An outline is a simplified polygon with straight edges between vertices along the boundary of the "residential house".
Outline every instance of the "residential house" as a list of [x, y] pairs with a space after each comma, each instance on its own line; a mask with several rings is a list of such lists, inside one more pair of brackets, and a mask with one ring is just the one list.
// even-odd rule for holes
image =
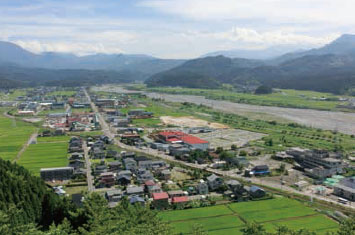
[[253, 198], [261, 198], [265, 196], [266, 194], [266, 192], [262, 189], [256, 186], [251, 185], [253, 186], [249, 187], [245, 186], [245, 188], [249, 193], [249, 195]]
[[170, 180], [171, 178], [171, 171], [168, 169], [164, 169], [166, 170], [162, 170], [160, 173], [160, 175], [161, 179], [166, 180]]
[[113, 172], [105, 172], [100, 174], [100, 184], [106, 186], [106, 187], [110, 187], [114, 185], [115, 183], [115, 177]]
[[128, 170], [135, 171], [137, 168], [137, 162], [132, 158], [127, 158], [123, 160], [124, 165], [127, 171]]
[[142, 186], [128, 186], [126, 189], [126, 194], [129, 195], [144, 195], [144, 187]]
[[105, 193], [105, 195], [106, 199], [110, 202], [116, 202], [120, 201], [123, 196], [123, 194], [122, 190], [118, 189], [113, 189], [115, 190], [110, 190]]
[[144, 198], [140, 197], [142, 196], [135, 195], [133, 195], [129, 197], [130, 204], [134, 205], [137, 204], [141, 206], [144, 206], [145, 205], [145, 201]]
[[222, 186], [224, 181], [223, 180], [223, 179], [219, 177], [214, 174], [213, 174], [208, 177], [207, 178], [207, 182], [210, 189], [211, 190], [213, 191], [217, 189], [221, 186]]
[[171, 190], [173, 191], [169, 191], [167, 192], [169, 196], [169, 198], [177, 197], [181, 197], [186, 195], [184, 191], [180, 190]]
[[209, 190], [208, 185], [204, 180], [200, 180], [200, 181], [197, 185], [196, 187], [197, 193], [201, 195], [205, 195], [209, 193]]
[[165, 192], [161, 192], [157, 193], [153, 193], [152, 196], [153, 200], [152, 205], [155, 209], [161, 210], [169, 208], [169, 195]]

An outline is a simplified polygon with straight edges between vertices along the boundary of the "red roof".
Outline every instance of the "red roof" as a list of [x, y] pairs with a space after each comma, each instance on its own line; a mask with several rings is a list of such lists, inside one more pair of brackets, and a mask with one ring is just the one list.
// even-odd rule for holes
[[180, 139], [176, 138], [172, 137], [174, 138], [168, 138], [167, 141], [172, 142], [182, 141]]
[[201, 139], [197, 137], [189, 135], [186, 135], [182, 137], [181, 140], [186, 143], [189, 144], [206, 144], [210, 142]]
[[158, 133], [160, 134], [158, 135], [166, 136], [164, 137], [173, 136], [181, 136], [186, 134], [180, 131], [163, 131]]
[[188, 202], [188, 197], [186, 196], [182, 196], [178, 197], [173, 197], [172, 199], [172, 203], [177, 203]]
[[158, 193], [153, 193], [152, 196], [153, 196], [153, 200], [155, 200], [168, 199], [169, 197], [167, 193], [165, 192], [162, 192]]
[[203, 140], [199, 138], [185, 133], [180, 131], [163, 131], [158, 134], [164, 137], [165, 137], [166, 141], [172, 142], [181, 141], [185, 142], [185, 143], [193, 145], [194, 144], [206, 144], [210, 142]]
[[156, 184], [151, 180], [149, 180], [145, 182], [145, 185], [148, 186], [153, 186]]

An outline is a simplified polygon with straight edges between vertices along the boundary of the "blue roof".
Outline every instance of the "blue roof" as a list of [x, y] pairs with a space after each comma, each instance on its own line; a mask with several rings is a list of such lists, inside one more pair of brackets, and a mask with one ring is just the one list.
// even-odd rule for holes
[[144, 199], [138, 196], [132, 196], [130, 199], [130, 203], [132, 204], [138, 202], [143, 202], [144, 204], [145, 200]]

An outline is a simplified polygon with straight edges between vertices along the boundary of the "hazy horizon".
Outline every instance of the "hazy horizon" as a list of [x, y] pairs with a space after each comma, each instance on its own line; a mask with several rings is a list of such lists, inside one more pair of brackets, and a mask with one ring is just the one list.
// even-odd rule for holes
[[123, 53], [128, 54], [145, 54], [161, 58], [195, 58], [208, 53], [218, 51], [240, 49], [262, 49], [282, 45], [297, 49], [305, 49], [323, 46], [343, 34], [348, 33], [355, 33], [354, 27], [355, 17], [351, 9], [355, 8], [355, 2], [348, 0], [341, 0], [336, 2], [328, 0], [313, 0], [309, 1], [301, 0], [292, 1], [282, 0], [251, 0], [247, 2], [238, 0], [221, 0], [217, 2], [210, 0], [144, 0], [122, 1], [107, 0], [101, 1], [46, 1], [40, 0], [18, 1], [2, 0], [0, 4], [0, 20], [2, 28], [0, 32], [0, 40], [15, 43], [34, 53], [49, 52], [72, 53], [78, 55], [83, 55], [100, 53], [109, 54]]

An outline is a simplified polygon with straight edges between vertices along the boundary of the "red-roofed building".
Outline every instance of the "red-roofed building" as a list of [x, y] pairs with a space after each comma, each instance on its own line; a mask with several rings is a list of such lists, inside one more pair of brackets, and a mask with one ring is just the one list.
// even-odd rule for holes
[[174, 197], [172, 198], [172, 202], [173, 204], [178, 203], [187, 203], [189, 201], [188, 196], [181, 196], [179, 197]]
[[193, 148], [204, 150], [207, 150], [209, 146], [209, 142], [201, 139], [195, 136], [190, 135], [180, 131], [165, 131], [158, 133], [158, 138], [162, 141], [170, 144], [177, 143], [181, 142]]
[[152, 204], [154, 207], [155, 208], [160, 210], [165, 209], [167, 209], [169, 206], [169, 200], [168, 202], [169, 197], [167, 193], [165, 192], [161, 192], [159, 193], [153, 193], [152, 195], [153, 199], [153, 203]]

